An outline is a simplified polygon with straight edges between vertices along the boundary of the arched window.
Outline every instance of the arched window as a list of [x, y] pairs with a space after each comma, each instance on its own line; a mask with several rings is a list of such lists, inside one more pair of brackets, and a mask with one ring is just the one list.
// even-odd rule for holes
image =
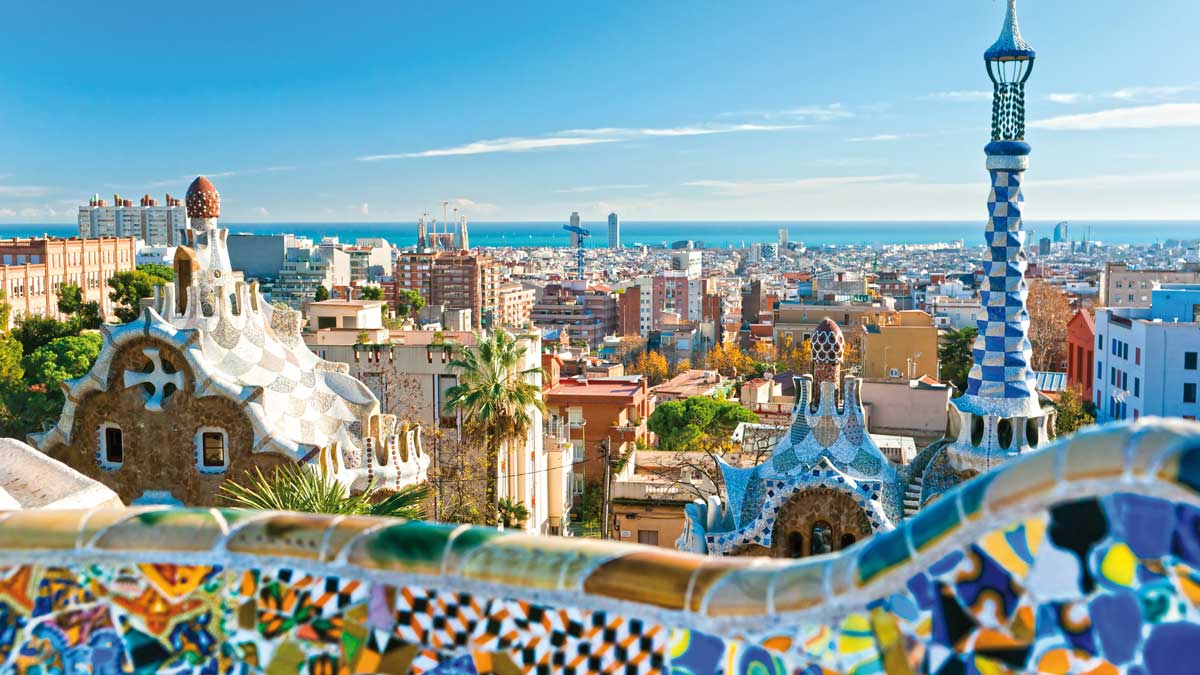
[[805, 556], [804, 545], [804, 536], [799, 532], [793, 532], [789, 534], [788, 545], [789, 557], [794, 558], [801, 558]]
[[813, 525], [811, 540], [811, 555], [821, 555], [833, 551], [833, 531], [831, 525], [823, 521], [819, 521]]
[[844, 534], [841, 539], [839, 549], [845, 549], [853, 545], [856, 541], [856, 537], [852, 534]]

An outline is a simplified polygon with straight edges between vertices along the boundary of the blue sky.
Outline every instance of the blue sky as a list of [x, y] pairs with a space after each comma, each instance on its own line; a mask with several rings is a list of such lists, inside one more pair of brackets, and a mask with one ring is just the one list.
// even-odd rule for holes
[[[987, 192], [982, 148], [989, 132], [989, 86], [980, 56], [1000, 32], [1003, 0], [716, 2], [480, 3], [240, 2], [198, 3], [14, 3], [6, 8], [0, 37], [0, 222], [73, 222], [75, 209], [89, 195], [181, 194], [195, 174], [207, 173], [222, 193], [224, 218], [233, 221], [409, 221], [449, 199], [475, 220], [562, 220], [574, 209], [593, 221], [616, 209], [626, 220], [982, 219]], [[1110, 0], [1022, 0], [1022, 32], [1040, 54], [1027, 94], [1033, 155], [1026, 189], [1028, 217], [1044, 219], [1200, 219], [1200, 49], [1194, 36], [1200, 4], [1191, 0], [1133, 3]]]

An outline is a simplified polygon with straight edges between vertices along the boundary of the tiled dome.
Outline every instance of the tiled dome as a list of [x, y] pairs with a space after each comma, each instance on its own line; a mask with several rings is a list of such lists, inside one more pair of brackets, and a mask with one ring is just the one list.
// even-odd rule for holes
[[817, 326], [811, 338], [811, 350], [813, 363], [841, 363], [843, 359], [845, 341], [841, 329], [831, 318], [825, 318]]
[[219, 218], [220, 200], [219, 194], [211, 182], [204, 176], [199, 176], [191, 184], [186, 195], [186, 210], [189, 218]]

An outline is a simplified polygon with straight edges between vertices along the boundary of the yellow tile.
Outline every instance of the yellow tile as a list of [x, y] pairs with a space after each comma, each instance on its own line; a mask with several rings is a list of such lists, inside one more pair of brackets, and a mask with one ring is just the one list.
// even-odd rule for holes
[[584, 581], [584, 593], [608, 598], [642, 603], [670, 609], [685, 609], [686, 596], [692, 575], [704, 564], [706, 558], [663, 549], [644, 547], [630, 547], [627, 553], [604, 563], [594, 570]]
[[358, 537], [372, 529], [395, 523], [395, 521], [387, 518], [360, 516], [349, 516], [343, 518], [330, 521], [329, 529], [326, 533], [326, 543], [322, 561], [336, 561], [345, 548]]
[[0, 549], [17, 550], [66, 550], [75, 549], [81, 520], [87, 511], [50, 511], [31, 510], [13, 512], [7, 515], [0, 530]]
[[529, 536], [520, 535], [496, 539], [477, 549], [466, 557], [456, 574], [472, 579], [539, 589], [558, 589], [565, 570], [577, 567], [578, 560], [592, 558], [594, 562], [589, 569], [613, 557], [611, 552], [606, 546], [590, 552], [588, 546], [580, 546], [580, 540], [575, 538]]

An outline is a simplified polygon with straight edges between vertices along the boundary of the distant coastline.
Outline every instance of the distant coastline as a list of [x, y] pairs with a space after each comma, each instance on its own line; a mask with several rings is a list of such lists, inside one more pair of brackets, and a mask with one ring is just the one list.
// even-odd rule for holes
[[[777, 242], [779, 228], [787, 228], [789, 240], [803, 242], [808, 245], [925, 244], [962, 239], [967, 246], [983, 245], [983, 225], [981, 221], [890, 222], [878, 221], [755, 221], [751, 222], [653, 221], [622, 221], [620, 238], [625, 246], [641, 243], [652, 246], [688, 239], [718, 248], [758, 242]], [[326, 223], [310, 222], [244, 223], [223, 222], [230, 231], [269, 234], [288, 232], [317, 239], [323, 236], [337, 236], [345, 243], [364, 237], [384, 237], [391, 243], [403, 246], [414, 244], [416, 236], [416, 222], [359, 223], [347, 222]], [[1147, 244], [1173, 239], [1200, 239], [1200, 221], [1070, 221], [1070, 239], [1078, 242], [1091, 228], [1091, 241]], [[558, 222], [473, 222], [468, 225], [471, 246], [508, 247], [565, 246], [568, 238]], [[0, 238], [39, 236], [43, 233], [62, 237], [73, 236], [77, 231], [73, 224], [0, 224]], [[584, 222], [592, 233], [587, 247], [607, 246], [607, 224], [602, 222]], [[1044, 236], [1050, 236], [1056, 221], [1027, 221], [1026, 227], [1033, 232], [1029, 245]]]

